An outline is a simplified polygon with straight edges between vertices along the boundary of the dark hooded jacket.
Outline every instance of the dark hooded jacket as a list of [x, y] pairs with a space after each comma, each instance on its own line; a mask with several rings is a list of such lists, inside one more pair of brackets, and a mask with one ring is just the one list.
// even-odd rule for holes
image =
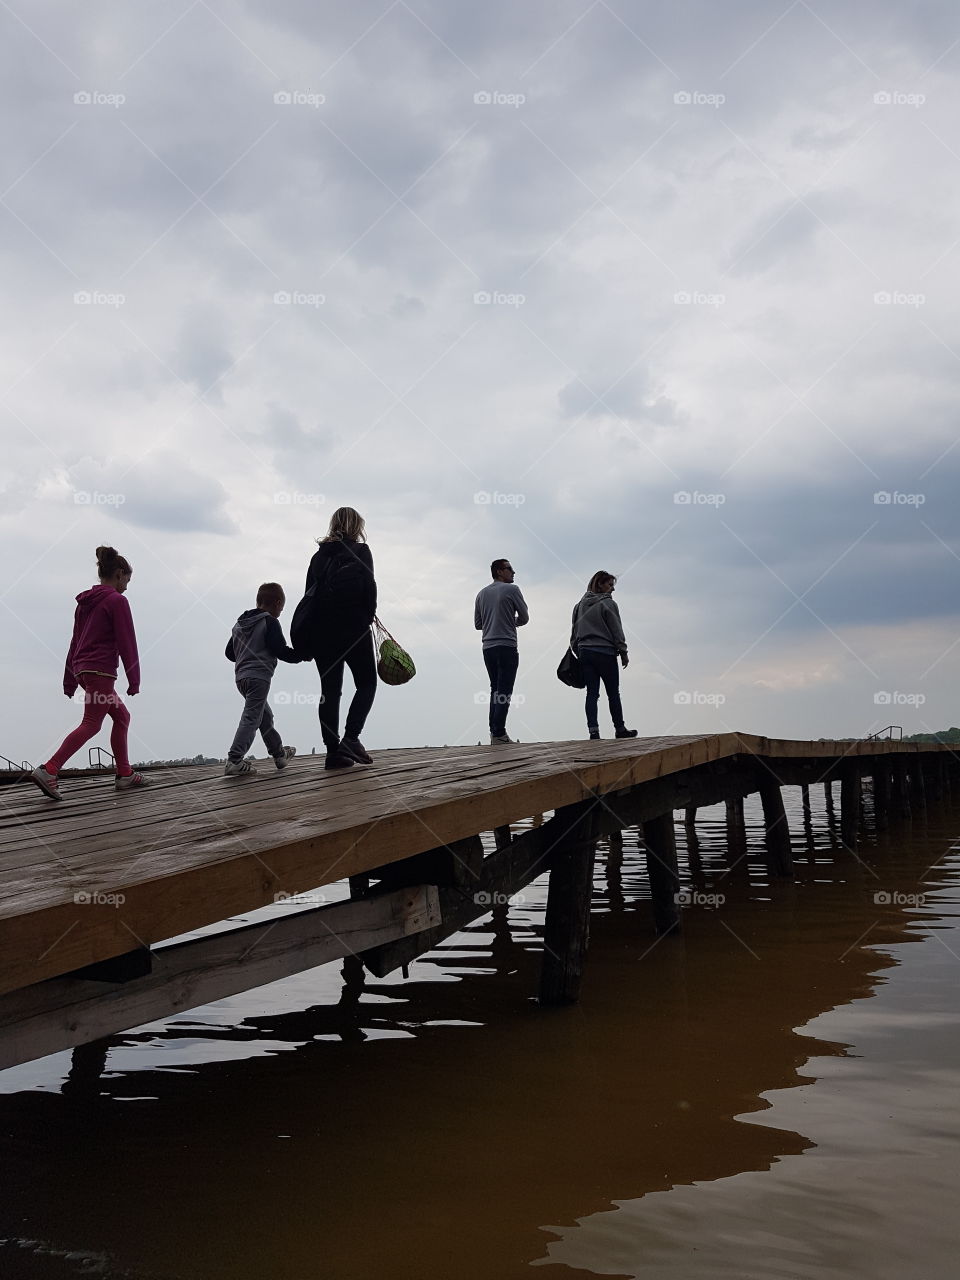
[[311, 650], [317, 654], [330, 647], [361, 636], [370, 628], [377, 610], [377, 592], [372, 555], [368, 544], [344, 539], [321, 543], [310, 561], [306, 577], [305, 592], [316, 584], [318, 601], [311, 619]]
[[603, 593], [587, 591], [573, 610], [570, 646], [575, 653], [582, 647], [623, 655], [627, 655], [627, 646], [618, 607], [609, 592]]

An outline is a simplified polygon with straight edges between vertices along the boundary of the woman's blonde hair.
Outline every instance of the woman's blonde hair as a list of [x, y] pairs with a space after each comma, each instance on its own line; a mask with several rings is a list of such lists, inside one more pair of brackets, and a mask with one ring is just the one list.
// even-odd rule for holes
[[331, 518], [326, 536], [320, 541], [327, 542], [347, 540], [352, 541], [365, 541], [365, 521], [356, 510], [350, 507], [341, 507], [334, 512]]

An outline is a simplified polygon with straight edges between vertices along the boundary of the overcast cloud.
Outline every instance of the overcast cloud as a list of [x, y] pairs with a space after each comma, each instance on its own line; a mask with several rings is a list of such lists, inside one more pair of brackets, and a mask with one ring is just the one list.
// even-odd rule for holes
[[[493, 556], [510, 556], [530, 606], [510, 731], [524, 740], [583, 736], [581, 698], [555, 681], [573, 604], [596, 568], [613, 570], [633, 658], [623, 680], [628, 720], [644, 734], [732, 729], [799, 738], [865, 733], [895, 721], [908, 732], [956, 723], [960, 518], [957, 514], [960, 202], [960, 14], [947, 1], [850, 3], [425, 3], [47, 3], [12, 2], [1, 10], [5, 147], [0, 160], [0, 247], [4, 267], [0, 488], [7, 713], [0, 753], [41, 760], [76, 718], [59, 690], [75, 595], [94, 581], [94, 546], [112, 542], [135, 566], [130, 596], [143, 654], [143, 694], [132, 703], [135, 758], [226, 751], [240, 707], [222, 651], [231, 624], [266, 578], [286, 584], [291, 615], [316, 538], [336, 505], [354, 504], [367, 518], [386, 624], [413, 653], [420, 673], [408, 687], [381, 690], [365, 737], [371, 747], [485, 738], [485, 679], [471, 606]], [[279, 727], [302, 752], [319, 743], [314, 709], [292, 695], [317, 691], [315, 671], [281, 666]]]

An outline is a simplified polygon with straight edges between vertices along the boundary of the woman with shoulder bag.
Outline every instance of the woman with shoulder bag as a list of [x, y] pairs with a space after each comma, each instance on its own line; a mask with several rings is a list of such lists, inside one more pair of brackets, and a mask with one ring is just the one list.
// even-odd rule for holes
[[586, 685], [585, 711], [590, 739], [600, 739], [598, 719], [599, 689], [602, 680], [606, 693], [616, 738], [637, 737], [637, 730], [625, 728], [619, 689], [618, 655], [624, 669], [628, 664], [628, 652], [618, 607], [612, 597], [617, 578], [606, 571], [597, 571], [590, 580], [586, 592], [573, 610], [570, 648], [577, 655]]
[[[376, 659], [371, 628], [377, 609], [377, 593], [372, 556], [365, 537], [365, 522], [355, 509], [343, 506], [333, 513], [326, 537], [321, 539], [307, 571], [306, 591], [313, 589], [308, 648], [320, 674], [322, 699], [318, 713], [326, 754], [325, 768], [336, 769], [374, 763], [359, 739], [375, 698], [377, 682]], [[339, 716], [344, 667], [349, 667], [356, 689], [347, 714], [342, 740], [339, 733]]]

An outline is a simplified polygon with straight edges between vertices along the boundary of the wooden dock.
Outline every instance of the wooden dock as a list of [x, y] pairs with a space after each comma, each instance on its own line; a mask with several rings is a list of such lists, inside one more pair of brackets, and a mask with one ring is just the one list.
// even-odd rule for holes
[[[0, 1068], [86, 1042], [353, 954], [379, 977], [411, 961], [549, 870], [550, 878], [540, 997], [548, 1005], [577, 999], [586, 955], [591, 880], [596, 839], [629, 826], [641, 827], [651, 884], [653, 928], [667, 934], [682, 925], [673, 812], [726, 802], [731, 848], [741, 839], [743, 797], [758, 792], [763, 804], [769, 867], [775, 876], [792, 874], [791, 844], [780, 787], [839, 784], [843, 844], [855, 852], [863, 777], [870, 777], [878, 824], [905, 818], [957, 785], [956, 757], [951, 747], [877, 740], [795, 742], [727, 732], [715, 736], [378, 751], [374, 767], [327, 773], [320, 757], [300, 757], [279, 774], [268, 760], [254, 778], [227, 779], [216, 765], [157, 772], [148, 794], [116, 794], [108, 778], [65, 781], [63, 803], [50, 802], [28, 783], [0, 791]], [[172, 938], [280, 903], [270, 919], [159, 947]], [[338, 901], [322, 901], [322, 889], [346, 880]], [[509, 826], [534, 817], [536, 825], [517, 834]]]

